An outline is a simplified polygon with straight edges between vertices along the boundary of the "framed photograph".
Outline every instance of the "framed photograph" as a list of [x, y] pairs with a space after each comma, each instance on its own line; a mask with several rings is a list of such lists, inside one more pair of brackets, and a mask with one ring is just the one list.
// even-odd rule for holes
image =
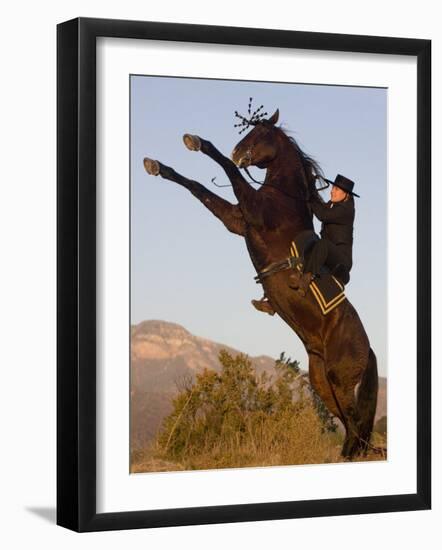
[[428, 40], [196, 25], [79, 18], [58, 25], [58, 219], [57, 524], [78, 532], [429, 509], [431, 505], [431, 358], [430, 325], [431, 101], [430, 84], [431, 44]]

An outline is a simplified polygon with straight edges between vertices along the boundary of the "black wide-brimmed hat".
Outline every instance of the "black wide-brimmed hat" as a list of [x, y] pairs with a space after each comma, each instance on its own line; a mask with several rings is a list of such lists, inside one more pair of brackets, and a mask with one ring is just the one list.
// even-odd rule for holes
[[334, 182], [325, 178], [324, 179], [330, 184], [338, 187], [344, 191], [350, 194], [359, 198], [360, 198], [360, 196], [353, 192], [354, 182], [347, 178], [339, 174], [336, 177]]

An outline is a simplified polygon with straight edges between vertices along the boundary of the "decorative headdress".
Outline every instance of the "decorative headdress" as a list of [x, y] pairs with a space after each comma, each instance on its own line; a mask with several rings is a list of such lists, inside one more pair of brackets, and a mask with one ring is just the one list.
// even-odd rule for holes
[[261, 109], [263, 109], [263, 105], [259, 106], [252, 114], [251, 111], [252, 98], [249, 98], [248, 111], [249, 119], [239, 114], [238, 111], [235, 111], [235, 116], [241, 119], [242, 123], [234, 124], [234, 127], [244, 127], [239, 131], [239, 135], [246, 130], [251, 126], [254, 126], [262, 122], [264, 118], [268, 113], [266, 112], [260, 113]]

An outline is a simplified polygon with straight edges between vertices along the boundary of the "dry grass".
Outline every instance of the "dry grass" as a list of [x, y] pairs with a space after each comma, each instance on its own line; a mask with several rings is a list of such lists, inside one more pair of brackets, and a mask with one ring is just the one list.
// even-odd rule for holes
[[[131, 473], [166, 472], [193, 470], [201, 470], [248, 467], [262, 467], [311, 464], [341, 463], [346, 461], [340, 456], [341, 444], [330, 444], [322, 457], [318, 458], [318, 452], [312, 453], [303, 452], [294, 459], [289, 459], [290, 453], [258, 453], [254, 454], [250, 449], [242, 449], [234, 455], [230, 453], [224, 453], [221, 448], [215, 449], [208, 453], [188, 458], [182, 462], [170, 461], [159, 457], [152, 448], [140, 449], [133, 453], [131, 459]], [[387, 455], [378, 452], [370, 451], [366, 455], [355, 458], [353, 462], [382, 461], [387, 460]]]
[[[342, 430], [338, 429], [318, 412], [318, 405], [308, 386], [288, 362], [279, 365], [277, 378], [272, 381], [256, 377], [247, 358], [243, 356], [234, 357], [222, 352], [220, 358], [223, 368], [221, 373], [206, 371], [197, 376], [195, 384], [184, 389], [173, 401], [174, 411], [165, 419], [156, 439], [150, 447], [132, 452], [131, 473], [188, 470], [201, 470], [231, 468], [335, 463], [344, 461], [340, 455], [343, 440]], [[385, 460], [385, 453], [375, 452], [374, 447], [386, 447], [386, 438], [377, 434], [372, 439], [373, 448], [363, 457], [357, 457], [355, 461]]]
[[[268, 428], [255, 433], [253, 437], [240, 444], [238, 438], [232, 438], [228, 441], [223, 440], [212, 446], [202, 449], [197, 453], [191, 450], [179, 460], [171, 460], [160, 446], [154, 444], [148, 447], [134, 451], [131, 457], [131, 473], [156, 472], [252, 467], [337, 463], [345, 462], [340, 454], [343, 438], [341, 433], [329, 434], [323, 433], [317, 422], [317, 418], [313, 410], [308, 414], [304, 416], [302, 425], [293, 422], [289, 431], [279, 432], [278, 436]], [[384, 452], [371, 448], [366, 455], [356, 457], [353, 462], [378, 461], [387, 460], [386, 447], [386, 437], [374, 432], [371, 442], [373, 447], [384, 450]]]

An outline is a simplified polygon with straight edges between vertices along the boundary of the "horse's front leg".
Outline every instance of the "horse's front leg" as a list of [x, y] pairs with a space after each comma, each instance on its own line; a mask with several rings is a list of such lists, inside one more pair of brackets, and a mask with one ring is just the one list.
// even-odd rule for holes
[[151, 175], [159, 175], [164, 178], [179, 184], [187, 189], [197, 198], [218, 218], [222, 221], [225, 226], [230, 232], [243, 236], [245, 235], [245, 224], [242, 213], [238, 205], [234, 205], [215, 194], [196, 181], [187, 178], [181, 175], [171, 168], [155, 160], [144, 158], [144, 166], [147, 172]]
[[262, 206], [260, 197], [255, 189], [246, 181], [233, 161], [225, 156], [210, 142], [195, 135], [188, 134], [184, 134], [183, 139], [184, 143], [189, 150], [202, 152], [211, 158], [223, 168], [232, 185], [233, 191], [239, 203], [239, 206], [244, 215], [245, 220], [249, 223], [256, 226], [262, 224], [262, 214], [261, 210]]

